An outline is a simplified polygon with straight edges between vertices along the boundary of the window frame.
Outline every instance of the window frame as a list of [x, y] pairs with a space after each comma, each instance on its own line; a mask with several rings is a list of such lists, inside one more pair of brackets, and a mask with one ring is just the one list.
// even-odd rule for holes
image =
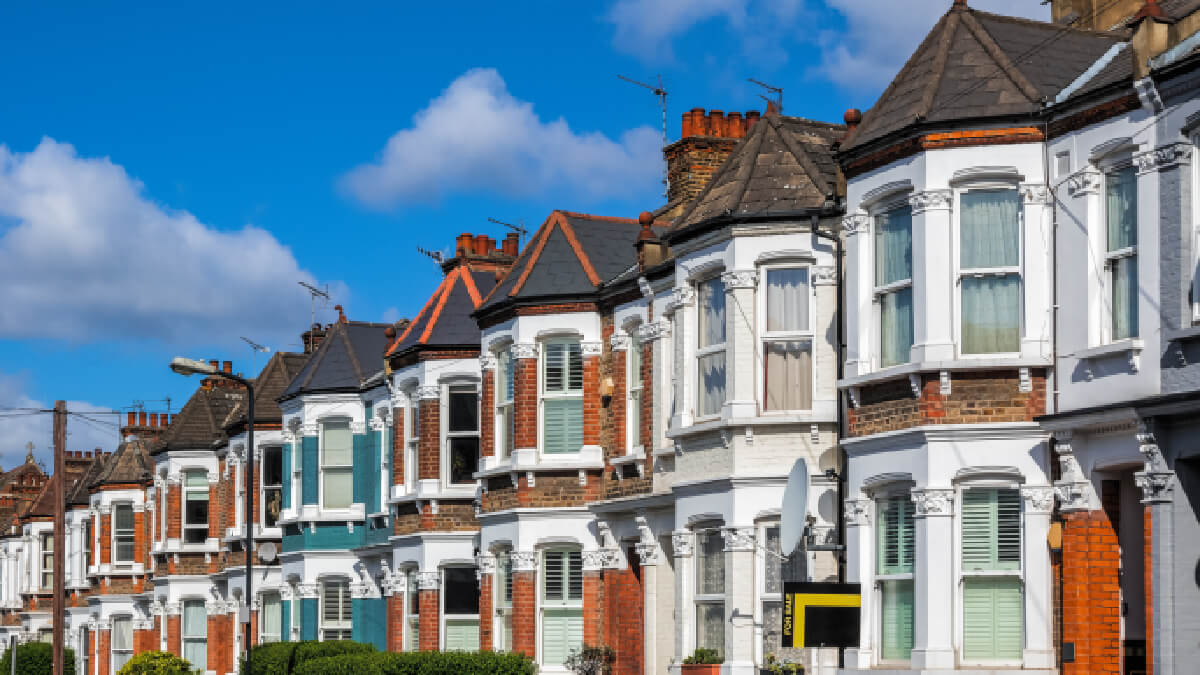
[[[39, 534], [40, 572], [40, 590], [53, 590], [53, 580], [54, 536], [52, 531], [45, 531]], [[46, 559], [49, 554], [49, 560]]]
[[641, 372], [644, 367], [643, 342], [639, 336], [638, 329], [641, 325], [639, 321], [630, 323], [625, 331], [629, 338], [629, 345], [625, 355], [626, 403], [625, 417], [626, 437], [626, 455], [632, 455], [644, 451], [646, 443], [641, 439], [641, 429], [643, 418], [643, 402], [646, 388]]
[[[537, 576], [537, 651], [539, 663], [543, 668], [562, 664], [546, 664], [545, 659], [545, 619], [547, 611], [558, 611], [578, 613], [582, 625], [584, 618], [582, 551], [578, 546], [556, 546], [544, 548], [539, 552], [539, 568]], [[562, 600], [551, 600], [546, 598], [547, 562], [550, 555], [560, 556], [564, 570], [563, 577]], [[578, 598], [571, 597], [571, 555], [579, 556], [579, 591]]]
[[[701, 607], [711, 607], [720, 606], [722, 617], [725, 613], [726, 581], [727, 572], [726, 565], [724, 538], [720, 528], [715, 526], [695, 528], [694, 533], [695, 543], [694, 568], [695, 584], [694, 582], [692, 602], [695, 621], [693, 630], [694, 643], [697, 649], [703, 647], [712, 649], [713, 647], [702, 644], [702, 627], [699, 619]], [[705, 537], [716, 537], [721, 545], [718, 554], [721, 564], [721, 591], [717, 593], [701, 593], [701, 587], [703, 580], [703, 560], [708, 556], [704, 552], [704, 541]], [[726, 646], [722, 636], [722, 644], [718, 650], [722, 656], [726, 653]]]
[[[353, 489], [354, 479], [353, 457], [354, 447], [353, 419], [349, 416], [341, 415], [322, 418], [318, 421], [318, 500], [319, 508], [323, 511], [337, 512], [348, 511], [353, 508], [354, 502], [353, 493], [349, 499], [349, 504], [344, 507], [337, 506], [331, 507], [326, 504], [326, 485], [327, 471], [349, 474], [351, 489]], [[341, 424], [345, 423], [350, 442], [349, 452], [351, 461], [347, 464], [334, 464], [326, 462], [326, 427], [330, 424]]]
[[[136, 544], [136, 530], [135, 513], [132, 502], [126, 501], [112, 503], [110, 508], [111, 528], [110, 540], [112, 565], [133, 565], [137, 557]], [[117, 509], [129, 509], [131, 527], [127, 529], [117, 527]], [[186, 476], [182, 498], [184, 503], [181, 524], [181, 536], [185, 534], [187, 525], [186, 516]], [[127, 541], [131, 556], [127, 559], [120, 558], [118, 554], [121, 548], [122, 539]], [[207, 540], [207, 521], [204, 526]], [[191, 525], [192, 529], [200, 529], [195, 525]], [[182, 538], [186, 543], [186, 537]]]
[[404, 619], [404, 630], [402, 651], [410, 651], [414, 652], [420, 650], [419, 639], [420, 603], [419, 572], [415, 567], [406, 572]]
[[93, 539], [93, 522], [90, 516], [82, 519], [82, 523], [83, 531], [82, 535], [83, 539], [82, 543], [83, 547], [83, 572], [85, 576], [88, 574], [89, 570], [93, 563], [93, 555], [92, 550], [94, 542]]
[[[695, 396], [693, 402], [696, 422], [718, 419], [721, 415], [724, 404], [729, 399], [728, 382], [729, 357], [728, 352], [728, 298], [724, 299], [722, 335], [721, 342], [700, 346], [703, 333], [701, 323], [704, 313], [701, 288], [707, 284], [719, 284], [721, 297], [728, 295], [728, 288], [721, 276], [720, 270], [707, 275], [699, 277], [691, 281], [695, 298], [695, 334], [693, 359], [694, 371]], [[703, 390], [703, 369], [701, 365], [705, 359], [721, 353], [725, 364], [724, 399], [715, 411], [710, 412], [702, 410]]]
[[[277, 514], [274, 524], [268, 524], [267, 519], [269, 502], [268, 495], [273, 491], [278, 494], [280, 512], [282, 512], [283, 483], [286, 479], [284, 475], [283, 456], [283, 449], [281, 445], [270, 444], [264, 446], [260, 449], [261, 455], [259, 470], [259, 487], [258, 492], [259, 516], [258, 523], [263, 529], [280, 527]], [[268, 456], [273, 451], [278, 453], [280, 483], [267, 484], [266, 480], [267, 474], [266, 469]], [[242, 479], [239, 483], [245, 483]]]
[[[781, 546], [781, 523], [777, 521], [763, 522], [758, 527], [758, 541], [763, 542], [760, 556], [762, 560], [761, 581], [758, 585], [758, 607], [759, 615], [758, 619], [762, 629], [758, 642], [758, 647], [761, 651], [760, 663], [765, 663], [767, 655], [775, 653], [767, 651], [766, 638], [768, 624], [766, 618], [768, 605], [778, 605], [782, 614], [784, 604], [782, 558], [782, 551], [772, 549], [768, 542], [772, 529], [776, 532], [776, 543]], [[770, 590], [767, 584], [768, 578], [767, 565], [776, 565], [779, 569], [779, 588], [775, 591]]]
[[[875, 596], [877, 609], [873, 629], [876, 633], [879, 647], [876, 660], [879, 665], [911, 663], [911, 648], [907, 659], [889, 659], [884, 656], [884, 585], [890, 582], [915, 584], [915, 572], [918, 556], [916, 544], [915, 509], [907, 484], [905, 487], [881, 491], [873, 495], [871, 500], [874, 511], [875, 526], [873, 530], [875, 553], [872, 569], [876, 584]], [[883, 503], [894, 500], [905, 507], [912, 532], [912, 549], [907, 571], [899, 570], [886, 570], [881, 563], [883, 553], [880, 547], [886, 536], [882, 528], [885, 528]], [[913, 621], [914, 641], [913, 648], [915, 648], [916, 599], [914, 587], [913, 602]]]
[[496, 560], [496, 572], [493, 593], [497, 619], [493, 631], [493, 650], [508, 652], [512, 652], [513, 588], [511, 550], [505, 549], [495, 554]]
[[[545, 427], [546, 421], [546, 405], [548, 401], [569, 401], [578, 400], [582, 414], [585, 385], [583, 371], [582, 337], [577, 335], [548, 337], [538, 343], [538, 375], [537, 379], [538, 395], [538, 449], [540, 455], [567, 455], [579, 453], [584, 445], [582, 429], [580, 431], [580, 447], [556, 453], [546, 451], [547, 436]], [[546, 374], [548, 351], [549, 345], [576, 345], [579, 349], [580, 369], [580, 385], [577, 391], [570, 388], [570, 351], [569, 348], [562, 378], [566, 386], [560, 392], [552, 392], [547, 389], [547, 378]]]
[[1193, 325], [1200, 324], [1200, 173], [1200, 133], [1194, 132], [1188, 140], [1192, 146], [1191, 169], [1191, 234], [1191, 273], [1190, 290], [1191, 320], [1185, 325]]
[[[181, 529], [182, 545], [187, 546], [204, 546], [209, 538], [209, 524], [212, 518], [212, 507], [208, 476], [209, 472], [206, 468], [193, 467], [181, 470], [182, 483], [181, 506], [182, 510]], [[203, 524], [190, 522], [187, 511], [188, 495], [193, 493], [200, 494], [201, 488], [197, 486], [188, 486], [188, 476], [204, 474], [205, 486], [203, 490], [204, 500], [207, 504], [205, 521]], [[204, 537], [203, 541], [189, 542], [187, 535], [189, 531], [199, 531], [203, 529]], [[114, 537], [115, 535], [115, 512], [114, 514]]]
[[[472, 475], [478, 471], [481, 458], [481, 421], [480, 390], [479, 383], [474, 380], [457, 379], [440, 383], [440, 415], [441, 479], [443, 488], [459, 488], [473, 486], [478, 482]], [[450, 426], [451, 407], [450, 399], [453, 394], [465, 394], [468, 387], [475, 398], [475, 429], [467, 431], [451, 431]], [[475, 470], [467, 481], [453, 482], [453, 439], [475, 439]]]
[[447, 565], [439, 569], [441, 589], [439, 593], [439, 643], [439, 649], [447, 650], [446, 640], [449, 632], [448, 628], [451, 623], [473, 623], [476, 631], [476, 652], [482, 646], [478, 641], [478, 632], [482, 616], [477, 605], [475, 614], [449, 613], [446, 607], [449, 586], [447, 576], [447, 572], [452, 569], [457, 570], [469, 570], [474, 572], [473, 576], [476, 580], [476, 599], [478, 603], [478, 593], [480, 586], [477, 567], [471, 565], [463, 564], [459, 565]]
[[[277, 591], [268, 591], [259, 594], [258, 629], [258, 644], [265, 644], [271, 642], [279, 642], [283, 641], [282, 619], [283, 615], [282, 594]], [[280, 629], [278, 633], [270, 633], [266, 630], [267, 608], [267, 604], [272, 599], [278, 604], [279, 614], [279, 625]]]
[[872, 327], [872, 350], [871, 360], [874, 370], [881, 370], [905, 365], [912, 362], [911, 349], [916, 343], [915, 312], [913, 318], [913, 340], [909, 347], [909, 355], [907, 359], [887, 364], [883, 363], [883, 297], [909, 289], [913, 307], [916, 305], [914, 275], [915, 270], [910, 268], [910, 277], [882, 284], [878, 283], [877, 272], [879, 251], [877, 242], [880, 217], [891, 212], [906, 208], [910, 210], [909, 221], [909, 250], [910, 264], [915, 268], [914, 254], [915, 250], [912, 243], [913, 220], [912, 207], [908, 200], [912, 191], [906, 191], [871, 206], [869, 213], [870, 224], [871, 276]]
[[[350, 587], [350, 579], [344, 576], [330, 576], [319, 579], [318, 632], [318, 641], [322, 642], [331, 641], [344, 641], [353, 640], [353, 606]], [[344, 596], [338, 598], [338, 619], [331, 621], [327, 619], [326, 612], [330, 586], [336, 586]], [[326, 633], [333, 633], [346, 636], [329, 638]]]
[[[759, 364], [756, 375], [759, 415], [783, 415], [811, 412], [815, 404], [816, 390], [815, 353], [815, 312], [817, 308], [813, 272], [813, 262], [793, 263], [780, 262], [760, 265], [758, 272], [758, 329], [757, 344]], [[808, 408], [769, 408], [767, 398], [767, 344], [776, 342], [806, 342], [810, 363], [809, 398], [810, 404]], [[769, 284], [768, 277], [772, 271], [805, 269], [807, 291], [805, 295], [807, 306], [807, 327], [801, 330], [787, 331], [768, 331], [768, 298]]]
[[[964, 359], [1009, 358], [1019, 356], [1021, 349], [1021, 340], [1025, 330], [1024, 312], [1025, 306], [1025, 279], [1024, 275], [1026, 235], [1025, 206], [1017, 183], [1009, 180], [979, 180], [956, 186], [953, 191], [954, 203], [951, 240], [955, 290], [952, 301], [954, 315], [955, 349], [956, 357]], [[971, 192], [994, 192], [1011, 191], [1016, 196], [1017, 206], [1017, 246], [1018, 257], [1016, 265], [964, 268], [962, 264], [962, 245], [963, 241], [962, 224], [962, 197]], [[964, 281], [969, 278], [1002, 278], [1016, 275], [1017, 282], [1016, 333], [1016, 350], [1003, 352], [967, 352], [964, 348], [963, 307], [963, 295]]]
[[[110, 638], [108, 660], [109, 658], [111, 668], [110, 672], [114, 673], [119, 672], [120, 668], [133, 657], [133, 619], [131, 615], [121, 615], [110, 617], [110, 636], [115, 636], [117, 632], [117, 622], [127, 622], [129, 626], [128, 633], [130, 637], [130, 642], [128, 648], [117, 648], [115, 640]], [[124, 659], [119, 661], [119, 656], [124, 656]]]
[[[1101, 345], [1108, 345], [1141, 338], [1138, 322], [1140, 314], [1140, 303], [1138, 277], [1138, 247], [1140, 222], [1138, 217], [1140, 176], [1130, 154], [1122, 153], [1113, 158], [1102, 162], [1097, 167], [1101, 174], [1100, 206], [1101, 220], [1099, 224], [1102, 252], [1104, 257], [1100, 308], [1104, 315], [1101, 325]], [[1110, 182], [1115, 175], [1127, 171], [1131, 172], [1134, 189], [1133, 229], [1134, 245], [1109, 251], [1109, 214], [1107, 194]], [[1114, 337], [1114, 323], [1116, 319], [1113, 298], [1116, 288], [1114, 273], [1118, 263], [1130, 263], [1135, 265], [1134, 292], [1132, 303], [1131, 335], [1119, 338]]]
[[515, 421], [514, 412], [516, 361], [513, 357], [511, 342], [493, 350], [496, 363], [493, 392], [494, 438], [494, 451], [497, 458], [502, 459], [510, 458], [515, 449]]
[[[188, 653], [187, 646], [189, 642], [198, 642], [203, 645], [207, 645], [208, 636], [207, 631], [208, 616], [206, 603], [203, 598], [192, 597], [188, 598], [182, 598], [180, 605], [181, 610], [180, 621], [180, 642], [181, 656]], [[204, 610], [205, 619], [204, 623], [205, 631], [203, 635], [188, 635], [186, 632], [186, 622], [187, 604], [199, 603], [200, 607]], [[204, 668], [197, 668], [203, 671], [207, 670], [207, 662]], [[207, 661], [207, 649], [205, 649], [206, 657]]]
[[406, 393], [407, 403], [405, 408], [404, 431], [405, 436], [403, 449], [404, 457], [404, 486], [407, 493], [413, 492], [416, 486], [418, 471], [420, 432], [420, 403], [418, 391], [414, 388]]
[[[1027, 600], [1025, 589], [1025, 548], [1026, 544], [1025, 519], [1025, 504], [1017, 483], [1008, 481], [989, 481], [982, 480], [961, 484], [956, 491], [954, 524], [955, 552], [954, 563], [958, 580], [955, 604], [956, 619], [955, 630], [957, 641], [956, 651], [960, 663], [965, 666], [980, 666], [1009, 667], [1022, 664], [1023, 652], [1013, 659], [995, 660], [973, 660], [966, 657], [965, 631], [966, 623], [964, 604], [967, 584], [971, 579], [1008, 579], [1016, 582], [1020, 590], [1022, 600], [1021, 619], [1022, 646], [1028, 629], [1025, 614], [1025, 604]], [[966, 494], [970, 491], [1009, 491], [1015, 494], [1017, 506], [1017, 520], [1018, 550], [1016, 566], [1010, 568], [996, 569], [968, 569], [964, 561], [963, 522]]]

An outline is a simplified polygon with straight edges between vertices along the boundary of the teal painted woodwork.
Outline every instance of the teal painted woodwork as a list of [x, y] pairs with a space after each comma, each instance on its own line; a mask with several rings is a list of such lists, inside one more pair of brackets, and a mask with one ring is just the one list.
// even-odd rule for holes
[[301, 598], [301, 640], [317, 640], [318, 615], [318, 598]]
[[302, 440], [302, 504], [318, 504], [318, 479], [319, 475], [318, 438], [314, 436], [305, 436]]
[[292, 484], [291, 477], [292, 473], [291, 466], [292, 444], [288, 443], [283, 445], [282, 450], [282, 508], [286, 509], [291, 508], [291, 488]]
[[352, 602], [352, 633], [354, 641], [374, 644], [377, 649], [383, 651], [387, 649], [386, 630], [386, 601], [382, 598], [354, 598]]
[[353, 502], [366, 505], [369, 487], [370, 476], [378, 477], [369, 463], [369, 456], [367, 446], [367, 434], [354, 434], [353, 439]]
[[291, 640], [291, 611], [292, 609], [290, 600], [281, 600], [281, 641], [287, 642]]

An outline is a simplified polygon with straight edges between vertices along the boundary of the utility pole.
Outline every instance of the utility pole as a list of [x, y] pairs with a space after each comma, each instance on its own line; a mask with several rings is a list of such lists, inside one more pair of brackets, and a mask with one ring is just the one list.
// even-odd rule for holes
[[53, 558], [53, 600], [52, 604], [53, 658], [53, 675], [64, 675], [64, 634], [65, 606], [64, 561], [66, 550], [65, 531], [65, 454], [67, 410], [65, 401], [59, 399], [55, 404], [53, 415], [53, 441], [54, 445], [53, 476], [54, 513], [53, 528], [54, 553]]

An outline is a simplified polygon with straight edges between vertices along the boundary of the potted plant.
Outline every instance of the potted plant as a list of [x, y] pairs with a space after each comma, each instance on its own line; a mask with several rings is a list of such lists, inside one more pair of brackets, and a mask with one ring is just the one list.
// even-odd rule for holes
[[723, 661], [723, 655], [715, 649], [697, 648], [692, 655], [684, 659], [682, 666], [682, 675], [719, 675]]
[[760, 675], [802, 675], [805, 671], [803, 664], [789, 661], [780, 661], [774, 653], [768, 653], [765, 658], [765, 662], [760, 669]]
[[615, 653], [613, 649], [607, 646], [599, 645], [593, 646], [584, 644], [580, 649], [572, 650], [564, 664], [574, 675], [609, 675], [612, 670], [612, 666], [615, 661]]

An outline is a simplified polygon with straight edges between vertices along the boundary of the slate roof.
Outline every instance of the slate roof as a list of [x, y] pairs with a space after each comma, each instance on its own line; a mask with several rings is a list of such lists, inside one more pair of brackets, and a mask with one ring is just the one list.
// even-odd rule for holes
[[245, 397], [244, 389], [218, 383], [210, 388], [203, 386], [198, 388], [181, 410], [172, 420], [150, 453], [154, 455], [170, 450], [183, 449], [209, 449], [214, 442], [221, 440], [225, 437], [222, 427], [230, 412], [237, 403]]
[[99, 454], [89, 465], [87, 469], [67, 495], [67, 507], [80, 505], [87, 506], [90, 502], [90, 487], [104, 469], [107, 461], [112, 455]]
[[[54, 481], [51, 479], [46, 481], [38, 495], [32, 502], [24, 513], [15, 514], [22, 518], [33, 517], [54, 517]], [[67, 466], [76, 470], [65, 470], [66, 482], [64, 486], [64, 493], [68, 498], [77, 486], [80, 479], [87, 473], [86, 469], [80, 469], [78, 465], [72, 466], [68, 464]]]
[[956, 4], [937, 23], [842, 146], [843, 151], [849, 151], [918, 123], [931, 125], [969, 119], [1000, 118], [1032, 114], [1085, 71], [1113, 45], [1126, 39], [1125, 34], [1087, 31], [1054, 24], [992, 14]]
[[735, 148], [704, 189], [671, 225], [669, 237], [676, 238], [681, 231], [725, 218], [766, 217], [822, 207], [828, 198], [836, 198], [840, 190], [840, 177], [831, 146], [845, 136], [846, 126], [768, 113], [757, 122]]
[[153, 461], [150, 456], [151, 447], [149, 443], [134, 435], [126, 437], [114, 452], [103, 462], [94, 462], [94, 464], [102, 464], [102, 467], [90, 481], [89, 487], [97, 487], [105, 485], [128, 484], [135, 484], [151, 481], [153, 473]]
[[386, 352], [388, 356], [419, 348], [453, 347], [472, 345], [478, 348], [481, 332], [471, 314], [478, 308], [484, 298], [497, 284], [497, 272], [474, 270], [467, 264], [461, 264], [449, 272], [417, 316], [395, 340]]
[[[276, 352], [254, 380], [255, 406], [255, 419], [257, 423], [282, 422], [282, 412], [277, 401], [295, 377], [303, 368], [309, 358], [308, 354], [289, 352]], [[244, 425], [247, 417], [246, 400], [236, 402], [221, 425], [227, 429], [239, 424]]]
[[346, 321], [334, 323], [315, 352], [289, 384], [279, 400], [285, 400], [307, 393], [339, 391], [357, 391], [368, 378], [383, 369], [382, 360], [389, 342], [384, 332], [390, 324]]
[[[477, 312], [483, 313], [511, 301], [587, 295], [594, 292], [606, 281], [616, 278], [636, 263], [635, 243], [641, 227], [636, 219], [606, 217], [555, 210], [544, 222], [503, 280], [483, 300]], [[655, 226], [660, 235], [663, 227]]]

